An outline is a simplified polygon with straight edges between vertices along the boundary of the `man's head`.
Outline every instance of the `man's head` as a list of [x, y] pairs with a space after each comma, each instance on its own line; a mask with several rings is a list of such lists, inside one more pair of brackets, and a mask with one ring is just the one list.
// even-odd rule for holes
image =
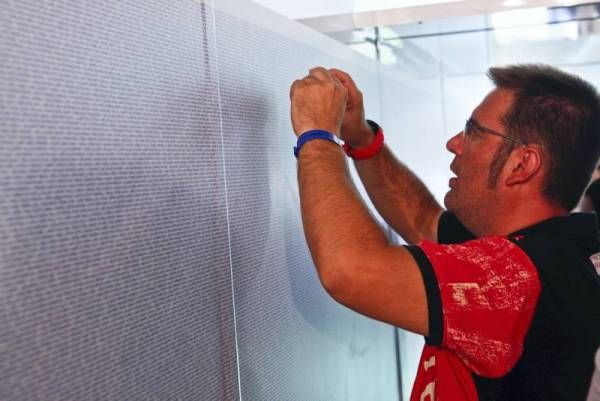
[[[511, 90], [515, 95], [514, 102], [509, 111], [502, 117], [502, 121], [508, 132], [525, 143], [541, 145], [544, 158], [545, 181], [543, 191], [548, 201], [567, 210], [573, 209], [580, 197], [598, 160], [600, 148], [600, 99], [595, 88], [580, 78], [548, 66], [536, 65], [519, 65], [501, 68], [490, 68], [488, 75], [497, 87]], [[511, 149], [511, 145], [505, 143], [495, 156], [490, 173], [490, 181], [495, 181]]]
[[[457, 213], [477, 212], [476, 208], [491, 207], [491, 202], [499, 196], [501, 191], [509, 186], [520, 189], [538, 187], [539, 196], [549, 205], [555, 208], [569, 211], [575, 206], [588, 181], [600, 153], [600, 98], [594, 87], [581, 79], [548, 66], [536, 65], [518, 65], [490, 69], [488, 75], [496, 87], [474, 111], [472, 116], [476, 124], [471, 126], [472, 138], [467, 138], [464, 132], [451, 139], [446, 147], [456, 156], [451, 167], [457, 174], [457, 180], [451, 183], [451, 189], [446, 198], [446, 206]], [[480, 168], [486, 170], [475, 175], [471, 168]], [[520, 178], [514, 180], [514, 174], [521, 172]], [[486, 175], [484, 184], [482, 173]]]

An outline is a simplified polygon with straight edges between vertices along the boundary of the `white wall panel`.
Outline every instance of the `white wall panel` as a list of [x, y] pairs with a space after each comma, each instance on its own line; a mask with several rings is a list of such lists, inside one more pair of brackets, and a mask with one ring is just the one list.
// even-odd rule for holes
[[238, 392], [224, 178], [215, 57], [212, 15], [201, 2], [112, 1], [80, 3], [23, 1], [4, 3], [0, 12], [0, 139], [0, 400], [96, 400], [237, 399]]
[[[393, 331], [391, 327], [363, 317], [334, 302], [322, 289], [305, 243], [299, 211], [299, 200], [296, 179], [296, 160], [291, 152], [295, 139], [289, 119], [289, 87], [293, 80], [306, 75], [312, 66], [338, 67], [351, 73], [363, 88], [368, 98], [378, 100], [378, 80], [375, 65], [333, 41], [306, 29], [280, 30], [280, 17], [253, 6], [233, 2], [215, 1], [219, 84], [222, 101], [226, 172], [227, 179], [236, 316], [238, 334], [241, 394], [246, 400], [392, 400], [398, 398], [397, 375]], [[377, 111], [378, 103], [372, 105]]]

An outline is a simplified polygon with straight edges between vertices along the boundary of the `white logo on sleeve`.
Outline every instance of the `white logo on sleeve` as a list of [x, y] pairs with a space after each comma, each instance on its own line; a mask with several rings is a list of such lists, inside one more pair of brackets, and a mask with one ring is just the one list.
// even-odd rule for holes
[[[431, 381], [433, 382], [428, 383], [425, 388], [420, 397], [420, 401], [426, 401], [427, 397], [429, 401], [435, 401], [435, 381]], [[425, 371], [426, 371], [435, 365], [436, 359], [435, 361], [435, 355], [424, 361], [424, 367]]]

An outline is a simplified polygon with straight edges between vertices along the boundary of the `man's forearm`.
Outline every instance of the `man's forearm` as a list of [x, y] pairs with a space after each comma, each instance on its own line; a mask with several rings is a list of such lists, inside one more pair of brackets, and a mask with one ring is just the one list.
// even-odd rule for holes
[[[363, 314], [424, 335], [428, 335], [428, 314], [425, 287], [419, 267], [407, 249], [389, 244], [383, 232], [364, 205], [349, 176], [346, 159], [340, 147], [332, 142], [326, 134], [318, 140], [309, 133], [317, 129], [340, 135], [343, 118], [347, 117], [351, 121], [361, 118], [362, 110], [361, 96], [349, 77], [339, 71], [335, 74], [321, 67], [315, 67], [303, 78], [294, 81], [290, 89], [292, 127], [299, 138], [298, 175], [302, 213], [305, 235], [322, 284], [331, 296], [342, 304]], [[347, 96], [351, 97], [350, 107], [348, 107]]]
[[409, 252], [404, 247], [390, 245], [381, 229], [362, 201], [350, 178], [344, 154], [337, 145], [324, 141], [312, 141], [303, 146], [299, 159], [298, 172], [303, 222], [306, 238], [322, 284], [329, 294], [340, 303], [362, 314], [424, 335], [428, 334], [428, 315], [425, 288], [419, 268]]
[[371, 200], [379, 212], [392, 228], [397, 232], [409, 243], [416, 243], [421, 240], [425, 239], [437, 241], [437, 225], [439, 217], [443, 210], [423, 183], [408, 168], [399, 161], [385, 145], [382, 150], [372, 158], [355, 162], [355, 166]]
[[369, 212], [352, 183], [348, 172], [344, 154], [338, 146], [329, 142], [321, 141], [311, 141], [302, 148], [299, 159], [298, 174], [302, 215], [305, 234], [314, 261], [324, 286], [341, 271], [334, 271], [356, 259], [353, 255], [366, 255], [368, 250], [372, 251], [387, 245], [386, 237]]

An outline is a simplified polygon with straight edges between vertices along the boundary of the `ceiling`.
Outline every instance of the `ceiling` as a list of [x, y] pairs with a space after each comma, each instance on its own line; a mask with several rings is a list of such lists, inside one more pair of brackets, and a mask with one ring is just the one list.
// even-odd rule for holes
[[329, 0], [325, 1], [321, 0], [253, 0], [270, 9], [291, 19], [297, 20], [322, 32], [337, 32], [376, 26], [387, 26], [442, 18], [484, 14], [521, 8], [570, 6], [587, 3], [591, 1], [561, 0]]

